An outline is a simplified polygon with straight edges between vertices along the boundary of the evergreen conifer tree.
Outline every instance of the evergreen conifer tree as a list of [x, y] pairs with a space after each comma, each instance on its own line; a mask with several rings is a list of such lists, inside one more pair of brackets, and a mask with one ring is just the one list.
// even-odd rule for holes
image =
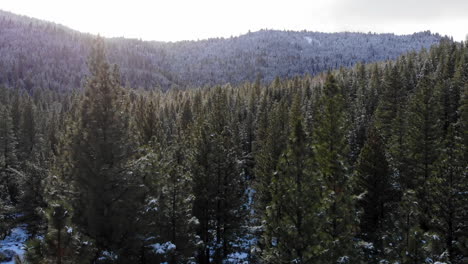
[[430, 222], [432, 218], [432, 207], [435, 197], [431, 198], [429, 187], [434, 176], [435, 166], [440, 150], [440, 140], [441, 136], [440, 125], [440, 110], [434, 90], [433, 82], [431, 81], [430, 76], [425, 75], [419, 82], [415, 92], [410, 101], [408, 117], [408, 127], [406, 139], [408, 148], [408, 160], [410, 167], [410, 172], [407, 176], [411, 177], [409, 187], [413, 188], [416, 192], [421, 211], [419, 212], [421, 224], [421, 228], [425, 231], [430, 230]]
[[78, 117], [61, 153], [63, 162], [68, 165], [62, 172], [62, 180], [66, 182], [71, 181], [73, 185], [72, 192], [67, 193], [73, 199], [74, 221], [80, 230], [96, 242], [97, 251], [94, 261], [108, 261], [121, 263], [134, 260], [137, 253], [135, 251], [139, 243], [134, 243], [136, 226], [132, 224], [141, 205], [141, 180], [131, 171], [129, 162], [134, 153], [133, 141], [129, 133], [129, 110], [125, 93], [119, 82], [119, 76], [110, 67], [105, 58], [103, 41], [99, 38], [93, 47], [88, 65], [91, 72], [91, 76], [87, 83], [83, 100], [78, 113]]
[[360, 236], [366, 241], [372, 243], [370, 248], [373, 254], [365, 254], [371, 257], [368, 261], [376, 261], [374, 258], [384, 255], [384, 242], [382, 238], [388, 230], [391, 230], [392, 224], [388, 220], [390, 215], [394, 209], [396, 191], [393, 186], [393, 181], [389, 164], [387, 159], [384, 142], [375, 128], [370, 130], [367, 141], [362, 150], [357, 163], [356, 170], [356, 193], [360, 196], [356, 204], [363, 210], [360, 219]]
[[48, 224], [46, 236], [42, 239], [35, 238], [29, 241], [27, 247], [27, 253], [25, 258], [27, 263], [34, 264], [53, 263], [55, 264], [90, 263], [95, 253], [95, 249], [92, 241], [81, 234], [77, 231], [75, 226], [71, 222], [71, 214], [72, 210], [66, 203], [54, 201], [49, 203], [49, 206], [46, 211], [45, 216]]
[[[238, 160], [238, 150], [233, 140], [233, 132], [230, 128], [229, 106], [226, 92], [219, 87], [214, 90], [208, 105], [209, 114], [204, 112], [204, 116], [200, 116], [194, 129], [193, 154], [191, 165], [194, 193], [194, 215], [200, 222], [197, 232], [203, 244], [198, 253], [198, 262], [202, 264], [212, 263], [210, 259], [219, 264], [231, 252], [233, 244], [237, 237], [245, 217], [245, 182], [239, 169]], [[206, 120], [200, 119], [205, 116]]]
[[466, 164], [463, 159], [463, 150], [466, 149], [462, 142], [457, 125], [452, 125], [449, 129], [441, 149], [440, 155], [436, 163], [435, 176], [430, 183], [430, 192], [434, 200], [434, 205], [431, 209], [434, 211], [433, 222], [434, 227], [433, 229], [434, 235], [443, 246], [437, 251], [436, 247], [430, 254], [436, 257], [444, 254], [444, 251], [451, 263], [463, 263], [463, 257], [468, 251], [468, 235], [464, 230], [468, 228], [467, 223], [462, 220], [468, 218], [468, 198], [464, 195], [464, 191], [468, 188], [468, 182], [466, 170]]
[[279, 188], [273, 194], [272, 201], [268, 207], [265, 220], [270, 223], [264, 235], [265, 247], [262, 257], [266, 263], [317, 263], [321, 258], [325, 250], [320, 243], [323, 239], [321, 229], [323, 225], [322, 208], [319, 194], [321, 185], [313, 168], [313, 162], [312, 151], [303, 127], [303, 119], [300, 108], [301, 104], [300, 97], [296, 96], [290, 112], [290, 135], [286, 151], [281, 156], [272, 183]]
[[324, 85], [321, 98], [319, 101], [317, 116], [315, 120], [316, 124], [314, 131], [314, 155], [316, 160], [319, 176], [324, 185], [320, 193], [323, 204], [326, 223], [323, 228], [326, 238], [323, 239], [323, 245], [328, 249], [326, 259], [331, 262], [342, 261], [353, 261], [352, 250], [353, 252], [353, 243], [352, 239], [357, 231], [356, 212], [352, 194], [354, 183], [349, 171], [348, 159], [348, 143], [346, 137], [347, 133], [343, 98], [340, 88], [337, 84], [333, 74], [329, 73]]
[[0, 105], [0, 177], [1, 181], [0, 186], [1, 190], [0, 195], [0, 200], [3, 200], [4, 202], [16, 204], [19, 200], [20, 196], [20, 182], [17, 175], [11, 169], [18, 169], [18, 162], [16, 146], [17, 146], [17, 141], [14, 133], [12, 119], [10, 115], [10, 110], [8, 105]]
[[398, 112], [400, 109], [403, 102], [404, 94], [402, 87], [400, 74], [397, 65], [387, 65], [384, 72], [384, 76], [382, 84], [382, 92], [381, 99], [376, 111], [376, 125], [385, 141], [387, 142], [393, 133], [392, 124], [393, 120], [397, 117]]

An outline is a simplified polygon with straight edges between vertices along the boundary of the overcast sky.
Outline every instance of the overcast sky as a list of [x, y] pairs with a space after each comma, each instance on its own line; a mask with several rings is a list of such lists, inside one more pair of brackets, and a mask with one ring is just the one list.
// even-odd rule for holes
[[217, 0], [103, 0], [0, 0], [0, 9], [55, 22], [80, 31], [111, 37], [125, 37], [167, 41], [204, 39], [211, 37], [225, 37], [234, 36], [261, 29], [272, 29], [305, 30], [331, 32], [341, 31], [378, 32], [392, 32], [398, 34], [406, 34], [426, 30], [452, 36], [457, 40], [464, 40], [468, 32], [468, 0], [288, 0], [284, 1], [270, 0], [235, 0], [231, 1]]

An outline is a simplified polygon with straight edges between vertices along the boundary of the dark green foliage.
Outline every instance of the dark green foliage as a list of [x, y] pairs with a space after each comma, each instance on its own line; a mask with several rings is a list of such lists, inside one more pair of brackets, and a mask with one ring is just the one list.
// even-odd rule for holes
[[202, 89], [158, 91], [126, 90], [120, 84], [119, 69], [106, 63], [103, 44], [98, 39], [89, 60], [90, 76], [83, 92], [61, 93], [45, 88], [26, 92], [20, 89], [0, 88], [0, 238], [18, 223], [27, 223], [31, 238], [28, 247], [27, 261], [31, 263], [218, 263], [369, 263], [465, 263], [468, 252], [467, 219], [468, 107], [467, 45], [448, 41], [421, 53], [410, 53], [393, 62], [358, 66], [312, 77], [308, 76], [286, 79], [276, 78], [269, 86], [258, 81], [237, 86], [207, 87]]
[[76, 120], [62, 151], [67, 167], [61, 176], [63, 181], [71, 181], [73, 185], [73, 192], [64, 196], [71, 198], [74, 211], [74, 221], [83, 232], [95, 241], [98, 250], [95, 260], [100, 259], [105, 252], [119, 256], [118, 261], [130, 261], [135, 258], [137, 244], [133, 243], [135, 232], [137, 227], [132, 224], [141, 205], [137, 203], [141, 198], [141, 180], [130, 171], [130, 160], [133, 155], [133, 142], [129, 129], [129, 108], [124, 90], [119, 84], [119, 78], [116, 69], [112, 70], [105, 60], [103, 42], [98, 40], [91, 54], [89, 65], [91, 76], [88, 81], [84, 97]]
[[434, 86], [429, 76], [423, 76], [419, 82], [415, 92], [411, 98], [408, 109], [407, 134], [406, 138], [409, 155], [408, 160], [410, 173], [406, 176], [412, 178], [406, 180], [408, 187], [416, 191], [418, 202], [421, 208], [420, 215], [420, 221], [421, 227], [425, 232], [430, 229], [429, 223], [432, 218], [432, 210], [434, 199], [439, 199], [436, 197], [431, 198], [429, 189], [432, 184], [435, 168], [435, 163], [439, 154], [441, 134], [439, 119], [440, 115], [440, 109], [436, 99]]
[[63, 202], [58, 202], [54, 201], [49, 203], [49, 208], [46, 210], [45, 215], [48, 225], [46, 234], [43, 239], [36, 239], [29, 241], [27, 251], [26, 259], [27, 263], [35, 264], [50, 263], [62, 264], [83, 263], [90, 263], [95, 253], [95, 249], [92, 241], [85, 237], [77, 231], [75, 226], [71, 222], [71, 208]]
[[10, 115], [10, 109], [8, 105], [0, 105], [0, 180], [3, 184], [0, 185], [0, 199], [6, 202], [16, 204], [19, 200], [20, 192], [18, 176], [14, 173], [14, 169], [18, 169], [19, 162], [17, 156], [17, 141], [14, 132], [12, 119]]
[[466, 256], [468, 252], [466, 231], [468, 227], [465, 220], [468, 216], [468, 209], [466, 201], [466, 191], [468, 187], [468, 181], [466, 169], [466, 160], [464, 160], [463, 153], [466, 148], [463, 144], [460, 135], [460, 131], [458, 126], [453, 125], [449, 128], [445, 139], [442, 145], [440, 155], [437, 160], [434, 178], [431, 182], [430, 191], [434, 200], [433, 213], [433, 225], [435, 233], [439, 236], [440, 243], [445, 244], [445, 246], [441, 246], [438, 253], [436, 250], [433, 254], [441, 254], [440, 250], [446, 250], [448, 254], [448, 259], [454, 263], [458, 263], [462, 261], [462, 256]]
[[[173, 264], [178, 263], [185, 263], [194, 258], [195, 245], [198, 241], [195, 236], [194, 232], [197, 226], [198, 221], [192, 214], [192, 206], [194, 198], [192, 190], [192, 181], [189, 169], [189, 153], [182, 143], [184, 140], [181, 138], [177, 138], [181, 144], [180, 146], [172, 145], [166, 145], [162, 146], [154, 143], [150, 144], [151, 150], [135, 164], [139, 167], [139, 172], [143, 175], [145, 183], [149, 189], [146, 195], [145, 202], [145, 206], [141, 212], [141, 224], [145, 226], [141, 235], [148, 238], [144, 240], [142, 259], [150, 263], [157, 262], [165, 262]], [[175, 249], [159, 252], [155, 249], [155, 245], [174, 245]]]
[[369, 261], [375, 261], [379, 257], [384, 255], [384, 243], [382, 237], [392, 225], [389, 220], [389, 215], [394, 209], [397, 192], [392, 184], [391, 170], [386, 157], [385, 146], [381, 137], [376, 129], [371, 129], [367, 138], [367, 141], [362, 150], [356, 165], [356, 189], [355, 191], [358, 196], [357, 206], [362, 210], [360, 218], [360, 236], [366, 241], [372, 243], [372, 251], [375, 255], [368, 253], [371, 256]]
[[[468, 146], [468, 81], [464, 83], [463, 90], [463, 91], [461, 99], [459, 111], [460, 115], [459, 123], [461, 134], [461, 135], [463, 142], [462, 142], [464, 146]], [[468, 161], [468, 151], [466, 148], [465, 150], [464, 157], [464, 161]]]
[[0, 87], [0, 239], [1, 239], [8, 234], [14, 223], [14, 218], [13, 216], [19, 203], [20, 203], [22, 191], [22, 182], [20, 177], [21, 173], [18, 171], [20, 164], [17, 154], [18, 152], [18, 142], [16, 136], [16, 132], [12, 116], [12, 106], [8, 103], [11, 97], [12, 99], [11, 91], [3, 87]]
[[270, 186], [272, 193], [272, 199], [267, 208], [264, 220], [268, 223], [263, 235], [264, 247], [261, 258], [267, 263], [317, 263], [326, 250], [322, 245], [322, 241], [328, 238], [320, 230], [324, 225], [323, 209], [320, 194], [320, 183], [317, 175], [314, 171], [314, 162], [311, 148], [304, 130], [300, 106], [300, 97], [296, 97], [290, 112], [290, 135], [286, 150], [280, 157], [277, 169], [272, 175], [272, 182]]
[[35, 117], [35, 106], [33, 103], [31, 98], [27, 97], [27, 100], [23, 104], [24, 109], [23, 109], [19, 131], [19, 157], [24, 160], [31, 158], [35, 145], [38, 144], [36, 135], [37, 131]]
[[386, 65], [382, 85], [382, 92], [380, 102], [377, 108], [376, 119], [376, 125], [383, 137], [387, 141], [394, 133], [395, 129], [393, 126], [393, 122], [396, 118], [405, 101], [405, 93], [402, 86], [400, 74], [396, 65]]
[[364, 210], [361, 222], [361, 233], [374, 236], [374, 233], [383, 226], [383, 221], [387, 212], [388, 203], [393, 200], [392, 179], [390, 173], [390, 168], [386, 158], [383, 140], [375, 129], [369, 132], [366, 144], [361, 152], [356, 169], [357, 177], [357, 184], [356, 191], [361, 196], [359, 204]]
[[206, 114], [205, 119], [200, 118], [196, 124], [192, 142], [193, 156], [191, 163], [194, 197], [193, 214], [199, 221], [197, 232], [202, 244], [197, 257], [199, 263], [210, 263], [209, 259], [213, 259], [214, 263], [220, 263], [232, 250], [233, 244], [239, 235], [246, 211], [243, 205], [245, 201], [245, 190], [244, 179], [239, 168], [238, 159], [238, 150], [234, 141], [234, 136], [230, 126], [228, 97], [225, 91], [218, 87], [213, 92], [207, 103], [210, 112]]
[[352, 239], [357, 230], [356, 225], [357, 223], [356, 218], [357, 214], [352, 195], [354, 183], [349, 170], [348, 159], [348, 155], [349, 147], [346, 139], [347, 125], [345, 117], [343, 96], [333, 74], [328, 74], [323, 89], [322, 94], [318, 103], [318, 112], [315, 120], [313, 146], [318, 175], [323, 183], [320, 194], [323, 201], [325, 224], [323, 228], [326, 237], [323, 241], [323, 247], [328, 249], [325, 259], [331, 262], [347, 259], [353, 263], [352, 251], [353, 247]]
[[271, 187], [273, 174], [276, 169], [281, 154], [285, 148], [286, 142], [285, 137], [288, 130], [287, 114], [285, 102], [281, 102], [274, 104], [271, 108], [267, 108], [267, 103], [265, 98], [260, 106], [259, 117], [258, 116], [259, 121], [257, 133], [257, 140], [254, 145], [255, 151], [255, 177], [256, 201], [255, 207], [262, 218], [262, 215], [272, 199], [272, 194], [273, 188]]

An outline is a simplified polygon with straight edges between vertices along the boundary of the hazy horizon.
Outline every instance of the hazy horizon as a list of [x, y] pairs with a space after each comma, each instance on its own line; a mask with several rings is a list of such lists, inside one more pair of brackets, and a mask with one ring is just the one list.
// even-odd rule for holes
[[286, 4], [279, 1], [258, 1], [251, 3], [247, 0], [220, 3], [212, 0], [195, 1], [191, 2], [181, 0], [168, 2], [139, 0], [130, 2], [126, 1], [103, 1], [95, 2], [87, 0], [77, 2], [49, 0], [39, 2], [26, 0], [4, 0], [0, 5], [0, 9], [17, 14], [57, 23], [85, 33], [98, 34], [107, 37], [120, 37], [159, 41], [171, 41], [198, 40], [212, 38], [237, 36], [261, 29], [328, 32], [393, 33], [397, 35], [404, 35], [429, 30], [434, 33], [451, 36], [457, 41], [465, 40], [467, 31], [463, 25], [468, 25], [468, 16], [463, 15], [463, 10], [468, 10], [468, 1], [450, 0], [441, 3], [435, 0], [424, 1], [398, 0], [391, 3], [376, 3], [370, 0], [357, 0], [352, 2], [344, 0], [318, 1], [290, 1]]
[[168, 42], [200, 41], [219, 38], [223, 38], [225, 39], [233, 37], [238, 37], [252, 33], [264, 31], [281, 31], [304, 32], [302, 31], [310, 32], [330, 34], [337, 33], [345, 33], [368, 34], [393, 34], [399, 36], [410, 35], [427, 31], [429, 31], [433, 34], [438, 34], [442, 36], [446, 36], [446, 34], [430, 31], [429, 29], [412, 32], [404, 33], [399, 34], [394, 32], [384, 32], [362, 31], [355, 30], [351, 31], [347, 30], [337, 31], [326, 31], [310, 30], [306, 29], [298, 30], [271, 28], [262, 28], [255, 30], [248, 30], [235, 35], [225, 36], [212, 36], [204, 38], [194, 39], [167, 40], [147, 39], [135, 36], [111, 36], [105, 35], [99, 32], [98, 33], [82, 31], [67, 25], [53, 21], [39, 18], [27, 15], [17, 13], [7, 10], [0, 9], [0, 11], [6, 12], [10, 13], [14, 15], [23, 16], [32, 19], [37, 19], [44, 22], [49, 23], [54, 23], [59, 26], [62, 26], [81, 33], [104, 37], [105, 38], [117, 38], [136, 39], [145, 41]]

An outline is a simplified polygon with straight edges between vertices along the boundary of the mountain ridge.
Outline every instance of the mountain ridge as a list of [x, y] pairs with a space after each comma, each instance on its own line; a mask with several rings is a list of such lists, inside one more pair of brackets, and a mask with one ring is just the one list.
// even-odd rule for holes
[[[238, 84], [255, 80], [259, 77], [266, 82], [272, 81], [275, 77], [289, 77], [308, 74], [314, 75], [329, 69], [351, 66], [359, 62], [367, 63], [394, 59], [404, 53], [429, 47], [440, 42], [444, 37], [427, 31], [406, 35], [349, 32], [331, 33], [303, 31], [261, 30], [230, 38], [213, 38], [195, 41], [190, 40], [174, 42], [148, 41], [118, 37], [114, 38], [104, 38], [107, 46], [107, 52], [110, 62], [120, 66], [124, 85], [136, 88], [152, 89], [157, 88], [165, 90], [173, 87], [180, 88], [198, 87], [208, 85]], [[39, 87], [57, 90], [69, 90], [81, 87], [87, 74], [86, 62], [94, 35], [80, 32], [56, 23], [0, 11], [0, 66], [3, 70], [0, 74], [0, 84], [29, 90]]]

